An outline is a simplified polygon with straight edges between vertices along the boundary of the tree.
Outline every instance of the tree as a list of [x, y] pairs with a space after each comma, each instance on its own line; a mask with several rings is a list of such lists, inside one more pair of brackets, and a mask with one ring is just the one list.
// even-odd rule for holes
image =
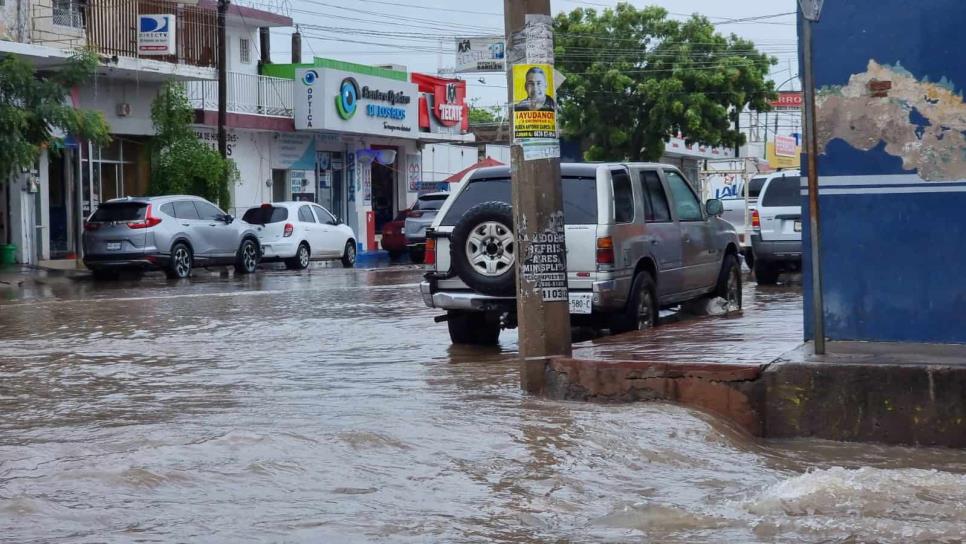
[[582, 8], [558, 15], [555, 20], [555, 48], [556, 66], [567, 78], [558, 95], [560, 121], [564, 135], [581, 140], [586, 146], [585, 159], [590, 160], [657, 160], [662, 156], [668, 139], [680, 131], [688, 143], [730, 147], [745, 144], [745, 138], [734, 126], [738, 113], [747, 106], [759, 111], [769, 111], [769, 101], [775, 97], [774, 82], [765, 80], [770, 68], [777, 60], [757, 51], [753, 43], [733, 35], [725, 37], [718, 33], [707, 18], [695, 15], [686, 21], [668, 20], [668, 11], [658, 7], [637, 8], [623, 2], [614, 9], [596, 10]]
[[85, 51], [76, 53], [59, 69], [40, 72], [27, 62], [11, 55], [0, 56], [0, 185], [16, 168], [32, 168], [36, 163], [42, 150], [47, 148], [56, 153], [59, 148], [56, 131], [92, 141], [99, 146], [110, 142], [109, 127], [100, 112], [76, 109], [64, 101], [72, 88], [86, 84], [92, 79], [97, 65], [97, 57], [92, 53]]
[[239, 175], [233, 160], [222, 158], [219, 153], [199, 140], [190, 127], [194, 117], [194, 111], [187, 97], [183, 86], [177, 83], [167, 83], [152, 104], [151, 115], [156, 134], [152, 142], [154, 158], [148, 192], [153, 195], [184, 194], [199, 196], [218, 203], [224, 210], [231, 205], [230, 185], [238, 181]]
[[474, 124], [495, 123], [500, 122], [503, 115], [502, 108], [499, 106], [483, 107], [478, 105], [479, 98], [475, 98], [470, 101], [469, 110], [469, 120], [470, 124]]

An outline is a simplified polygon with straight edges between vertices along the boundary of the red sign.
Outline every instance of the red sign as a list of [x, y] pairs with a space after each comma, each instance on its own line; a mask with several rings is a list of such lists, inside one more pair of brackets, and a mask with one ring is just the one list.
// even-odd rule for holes
[[795, 137], [777, 135], [775, 138], [775, 154], [779, 156], [792, 157], [797, 156], [797, 141]]
[[801, 92], [787, 91], [779, 92], [779, 97], [776, 101], [771, 101], [770, 105], [775, 108], [786, 109], [784, 108], [793, 109], [801, 108], [803, 105], [803, 96]]
[[422, 95], [419, 104], [420, 113], [419, 118], [419, 126], [423, 131], [436, 132], [451, 132], [464, 133], [468, 132], [469, 114], [469, 108], [466, 102], [466, 82], [462, 80], [439, 78], [423, 74], [411, 73], [411, 81], [417, 84]]

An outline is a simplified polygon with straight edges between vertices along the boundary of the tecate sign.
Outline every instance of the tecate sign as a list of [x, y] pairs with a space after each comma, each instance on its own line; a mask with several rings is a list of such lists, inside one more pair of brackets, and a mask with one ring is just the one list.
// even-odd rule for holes
[[418, 94], [417, 86], [408, 82], [371, 75], [359, 74], [328, 68], [296, 69], [295, 110], [295, 124], [297, 130], [319, 130], [410, 138], [418, 138], [418, 110], [415, 98]]
[[171, 14], [155, 14], [153, 15], [139, 15], [138, 34], [138, 54], [143, 55], [171, 55], [176, 53], [176, 16]]

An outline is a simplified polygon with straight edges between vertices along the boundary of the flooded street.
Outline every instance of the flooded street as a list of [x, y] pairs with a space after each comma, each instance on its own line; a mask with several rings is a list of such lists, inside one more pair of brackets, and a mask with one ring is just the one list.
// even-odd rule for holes
[[[407, 268], [372, 271], [319, 268], [303, 273], [267, 271], [248, 277], [205, 276], [177, 284], [152, 275], [137, 283], [95, 284], [89, 281], [35, 288], [0, 302], [0, 542], [833, 542], [959, 542], [966, 539], [966, 452], [812, 441], [764, 441], [752, 439], [703, 414], [669, 404], [598, 405], [540, 400], [521, 393], [515, 359], [516, 331], [503, 332], [500, 349], [451, 348], [445, 323], [434, 323], [418, 292], [419, 271]], [[673, 316], [653, 334], [598, 339], [575, 345], [575, 352], [588, 357], [695, 357], [687, 338], [698, 330], [724, 345], [733, 361], [756, 361], [796, 344], [801, 335], [801, 296], [794, 286], [757, 290], [752, 282], [745, 287], [746, 312], [739, 318]], [[750, 341], [746, 333], [764, 328], [768, 342]]]

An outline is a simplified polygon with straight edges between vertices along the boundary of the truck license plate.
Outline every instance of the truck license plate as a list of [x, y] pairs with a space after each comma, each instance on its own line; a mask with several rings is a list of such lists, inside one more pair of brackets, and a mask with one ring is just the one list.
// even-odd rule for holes
[[106, 245], [106, 249], [109, 251], [117, 251], [121, 249], [121, 243], [119, 242], [107, 242]]
[[795, 221], [794, 224], [794, 232], [801, 232], [802, 230], [802, 222], [800, 221]]
[[592, 300], [593, 296], [592, 293], [579, 293], [569, 292], [569, 306], [571, 314], [592, 314]]

